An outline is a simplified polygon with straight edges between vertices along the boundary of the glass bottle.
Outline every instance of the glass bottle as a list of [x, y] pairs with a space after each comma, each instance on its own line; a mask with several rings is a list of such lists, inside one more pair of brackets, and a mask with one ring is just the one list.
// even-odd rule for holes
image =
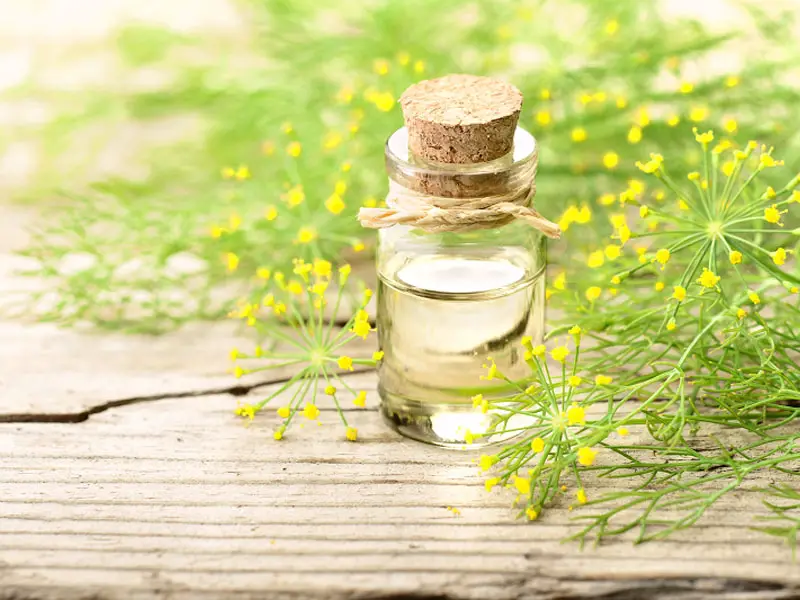
[[[530, 385], [530, 369], [525, 361], [522, 340], [528, 336], [533, 344], [541, 343], [544, 334], [546, 238], [539, 230], [522, 221], [512, 220], [503, 226], [464, 232], [433, 233], [402, 224], [380, 230], [377, 259], [378, 283], [377, 323], [380, 347], [385, 354], [378, 371], [382, 413], [386, 421], [401, 434], [422, 441], [443, 446], [481, 445], [508, 438], [514, 433], [497, 428], [498, 412], [486, 408], [482, 400], [502, 403]], [[529, 190], [528, 202], [532, 201], [537, 155], [536, 142], [531, 134], [517, 126], [512, 153], [492, 162], [476, 164], [433, 164], [408, 153], [408, 133], [405, 127], [395, 132], [386, 143], [385, 154], [391, 192], [387, 201], [390, 208], [392, 193], [415, 194], [420, 187], [432, 186], [455, 199], [483, 196], [490, 187], [495, 195], [516, 189]], [[512, 387], [499, 378], [487, 378], [492, 364], [513, 382]], [[520, 424], [511, 418], [504, 427], [512, 430]]]

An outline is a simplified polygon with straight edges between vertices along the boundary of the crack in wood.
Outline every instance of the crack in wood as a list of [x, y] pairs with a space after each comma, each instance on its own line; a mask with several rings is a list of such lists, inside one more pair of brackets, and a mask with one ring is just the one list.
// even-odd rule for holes
[[[244, 396], [257, 389], [290, 381], [294, 375], [288, 375], [282, 377], [247, 385], [238, 385], [226, 387], [192, 391], [130, 397], [107, 401], [82, 411], [71, 413], [18, 413], [0, 414], [0, 424], [5, 423], [79, 423], [87, 421], [91, 416], [102, 413], [114, 408], [165, 400], [211, 396], [216, 395], [230, 395], [235, 397]], [[374, 367], [369, 367], [346, 372], [338, 373], [338, 377], [347, 377], [376, 371]]]

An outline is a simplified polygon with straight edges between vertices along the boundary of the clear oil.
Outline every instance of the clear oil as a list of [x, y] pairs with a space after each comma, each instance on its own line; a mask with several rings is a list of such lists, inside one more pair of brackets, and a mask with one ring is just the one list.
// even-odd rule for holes
[[474, 436], [474, 446], [509, 438], [501, 430], [487, 436], [498, 415], [473, 408], [472, 399], [477, 393], [498, 403], [516, 394], [503, 380], [485, 380], [487, 359], [491, 357], [505, 376], [524, 385], [530, 377], [530, 370], [523, 358], [522, 338], [529, 335], [535, 342], [542, 339], [544, 326], [544, 274], [541, 268], [535, 272], [527, 265], [529, 255], [521, 251], [518, 257], [507, 253], [502, 256], [450, 255], [405, 258], [397, 256], [379, 272], [378, 304], [378, 328], [380, 345], [385, 354], [378, 373], [383, 416], [395, 428], [408, 437], [440, 445], [461, 447]]

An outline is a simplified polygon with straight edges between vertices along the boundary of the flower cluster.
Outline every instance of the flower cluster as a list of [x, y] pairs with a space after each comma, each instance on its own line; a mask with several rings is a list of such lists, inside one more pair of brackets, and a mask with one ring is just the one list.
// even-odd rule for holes
[[[290, 374], [287, 381], [272, 391], [266, 398], [255, 404], [239, 404], [234, 412], [250, 421], [274, 399], [284, 403], [275, 411], [282, 421], [274, 433], [275, 440], [281, 440], [298, 413], [308, 420], [316, 421], [320, 415], [319, 399], [329, 397], [345, 428], [346, 439], [353, 441], [357, 440], [357, 430], [349, 425], [341, 403], [343, 395], [349, 396], [354, 406], [364, 408], [367, 392], [354, 390], [347, 382], [347, 373], [355, 371], [356, 366], [374, 367], [384, 354], [380, 350], [367, 357], [353, 357], [346, 353], [345, 347], [359, 339], [365, 339], [373, 329], [366, 308], [373, 292], [364, 287], [357, 307], [343, 327], [337, 327], [334, 321], [348, 299], [343, 296], [351, 273], [351, 265], [345, 264], [335, 269], [329, 261], [318, 259], [311, 262], [296, 257], [291, 274], [280, 271], [259, 273], [264, 283], [258, 297], [242, 300], [230, 316], [243, 321], [269, 343], [269, 347], [257, 346], [248, 353], [235, 348], [231, 352], [236, 377], [268, 370], [287, 370]], [[333, 303], [328, 302], [329, 290], [334, 286], [338, 289]]]
[[625, 407], [626, 400], [651, 386], [661, 391], [664, 387], [657, 385], [663, 377], [648, 378], [633, 386], [622, 388], [614, 383], [614, 377], [605, 373], [595, 373], [584, 371], [579, 363], [585, 331], [576, 325], [566, 331], [569, 341], [548, 348], [543, 344], [533, 345], [530, 339], [523, 340], [524, 355], [532, 373], [530, 380], [513, 381], [497, 370], [495, 363], [489, 365], [492, 378], [504, 380], [510, 393], [500, 401], [487, 403], [481, 396], [474, 405], [484, 412], [489, 408], [499, 416], [489, 433], [515, 431], [512, 424], [524, 421], [523, 433], [512, 443], [493, 455], [482, 455], [479, 461], [481, 471], [498, 471], [485, 482], [486, 491], [490, 491], [498, 485], [512, 487], [518, 492], [521, 514], [532, 520], [537, 518], [546, 506], [568, 491], [570, 485], [574, 487], [573, 499], [579, 504], [586, 504], [589, 498], [584, 481], [584, 473], [594, 470], [596, 460], [603, 460], [604, 452], [612, 443], [628, 436], [630, 425], [643, 423], [642, 414], [658, 395], [652, 393], [638, 408]]

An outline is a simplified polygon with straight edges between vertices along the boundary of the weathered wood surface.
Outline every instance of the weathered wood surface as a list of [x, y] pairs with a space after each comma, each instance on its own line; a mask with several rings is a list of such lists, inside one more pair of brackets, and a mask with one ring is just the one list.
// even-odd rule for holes
[[[787, 598], [800, 596], [800, 569], [785, 546], [744, 526], [760, 508], [756, 499], [745, 493], [725, 499], [699, 526], [663, 542], [634, 546], [622, 539], [582, 551], [574, 544], [560, 542], [574, 527], [565, 506], [555, 507], [536, 523], [515, 522], [510, 490], [483, 491], [472, 453], [439, 450], [401, 439], [378, 421], [374, 374], [351, 375], [350, 384], [369, 391], [368, 408], [347, 410], [348, 421], [359, 430], [359, 443], [346, 442], [335, 411], [323, 410], [320, 423], [295, 429], [280, 443], [270, 438], [278, 418], [266, 412], [247, 427], [231, 414], [236, 400], [229, 395], [198, 396], [135, 404], [95, 414], [83, 423], [5, 423], [0, 427], [0, 598], [238, 598], [295, 597], [544, 598]], [[449, 505], [461, 509], [460, 517], [447, 510]]]

